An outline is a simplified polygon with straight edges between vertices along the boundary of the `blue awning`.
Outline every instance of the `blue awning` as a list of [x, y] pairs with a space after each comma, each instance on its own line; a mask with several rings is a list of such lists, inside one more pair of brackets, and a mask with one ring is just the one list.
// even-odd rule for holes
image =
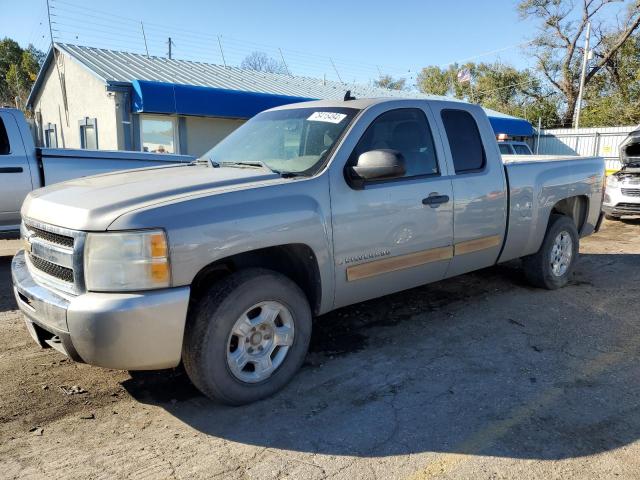
[[308, 98], [206, 87], [139, 80], [132, 80], [132, 108], [133, 112], [156, 113], [235, 118], [249, 118], [264, 110], [286, 104], [312, 100]]
[[[132, 80], [132, 111], [139, 113], [171, 114], [248, 119], [260, 112], [277, 106], [318, 99], [283, 95], [189, 85], [140, 80]], [[528, 121], [486, 109], [490, 122], [496, 135], [502, 133], [512, 136], [531, 136], [533, 132], [533, 127]]]

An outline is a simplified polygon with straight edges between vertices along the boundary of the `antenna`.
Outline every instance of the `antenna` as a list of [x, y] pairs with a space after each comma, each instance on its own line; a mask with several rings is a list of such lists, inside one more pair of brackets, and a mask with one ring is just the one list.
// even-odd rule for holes
[[351, 95], [351, 90], [347, 90], [344, 96], [343, 100], [346, 101], [356, 100], [356, 97]]
[[142, 33], [144, 41], [146, 53], [147, 58], [149, 58], [149, 54], [148, 49], [146, 36], [145, 34], [143, 22], [141, 20], [141, 25]]
[[221, 41], [221, 37], [219, 34], [217, 37], [221, 54], [223, 63], [226, 70], [227, 66]]
[[168, 46], [168, 58], [171, 59], [172, 59], [172, 46], [175, 46], [175, 43], [173, 42], [171, 37], [168, 37], [168, 42], [167, 40]]

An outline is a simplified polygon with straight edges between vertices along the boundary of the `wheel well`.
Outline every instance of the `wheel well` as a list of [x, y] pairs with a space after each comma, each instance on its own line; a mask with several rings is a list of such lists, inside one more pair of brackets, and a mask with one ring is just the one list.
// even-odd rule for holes
[[257, 267], [269, 269], [280, 273], [286, 276], [296, 283], [305, 293], [312, 311], [317, 314], [320, 308], [321, 296], [321, 281], [317, 259], [312, 249], [304, 244], [285, 244], [242, 253], [221, 259], [206, 266], [197, 274], [192, 283], [192, 298], [196, 299], [200, 297], [204, 291], [214, 283], [236, 271], [244, 269]]
[[573, 219], [574, 222], [579, 233], [581, 232], [586, 221], [588, 209], [588, 198], [585, 196], [574, 196], [576, 197], [571, 197], [561, 200], [554, 205], [551, 211], [551, 214], [559, 214], [567, 216]]

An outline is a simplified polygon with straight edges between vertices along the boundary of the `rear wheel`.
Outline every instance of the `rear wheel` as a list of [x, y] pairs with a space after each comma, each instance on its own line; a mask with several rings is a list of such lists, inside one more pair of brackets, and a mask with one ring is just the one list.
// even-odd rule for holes
[[249, 403], [271, 395], [287, 384], [302, 364], [306, 354], [311, 334], [311, 313], [307, 299], [298, 286], [288, 278], [276, 272], [260, 269], [249, 269], [232, 274], [214, 285], [192, 310], [185, 333], [183, 356], [185, 368], [194, 385], [207, 396], [228, 404], [237, 405]]
[[550, 219], [542, 245], [537, 253], [523, 258], [523, 264], [526, 277], [531, 284], [537, 287], [549, 289], [555, 289], [565, 286], [571, 277], [577, 259], [579, 248], [579, 239], [576, 227], [572, 219], [566, 216], [553, 214]]

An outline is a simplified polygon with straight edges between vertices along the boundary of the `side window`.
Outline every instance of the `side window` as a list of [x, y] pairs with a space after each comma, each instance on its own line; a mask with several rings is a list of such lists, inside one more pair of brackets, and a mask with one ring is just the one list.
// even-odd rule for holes
[[3, 121], [0, 117], [0, 155], [8, 155], [11, 150], [7, 132]]
[[80, 137], [80, 144], [81, 148], [85, 149], [98, 150], [97, 127], [97, 119], [85, 117], [85, 118], [79, 121]]
[[44, 128], [44, 135], [45, 147], [52, 148], [58, 148], [57, 135], [57, 129], [55, 124], [47, 123]]
[[499, 143], [499, 149], [501, 154], [507, 155], [512, 154], [511, 150], [509, 145], [504, 143]]
[[367, 129], [355, 148], [349, 160], [349, 165], [355, 165], [359, 156], [368, 151], [382, 149], [390, 149], [399, 151], [404, 157], [406, 168], [405, 177], [439, 174], [439, 171], [432, 134], [423, 110], [410, 108], [392, 110], [377, 117]]
[[448, 109], [441, 112], [441, 116], [449, 144], [456, 173], [461, 173], [477, 171], [484, 168], [486, 161], [486, 157], [477, 124], [471, 114], [463, 110]]

